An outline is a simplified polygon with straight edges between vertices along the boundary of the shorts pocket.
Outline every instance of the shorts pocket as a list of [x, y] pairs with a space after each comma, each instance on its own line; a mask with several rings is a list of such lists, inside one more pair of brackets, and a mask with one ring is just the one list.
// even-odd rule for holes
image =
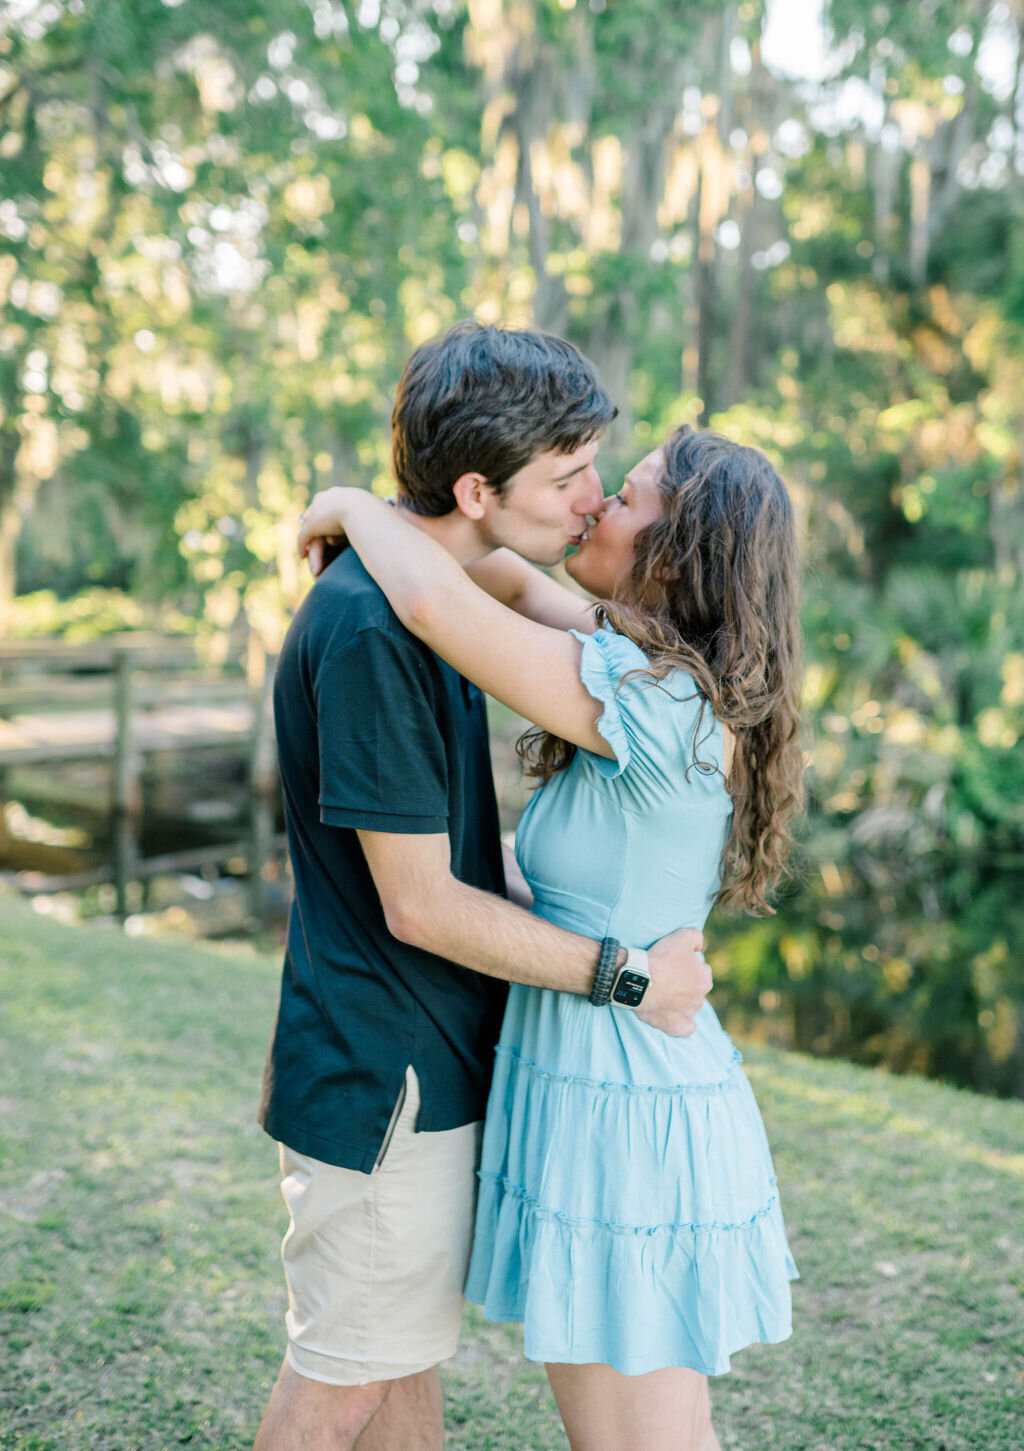
[[396, 1135], [400, 1130], [408, 1132], [410, 1121], [414, 1126], [419, 1107], [419, 1091], [418, 1080], [413, 1068], [409, 1064], [383, 1141], [371, 1172], [375, 1173], [383, 1167]]

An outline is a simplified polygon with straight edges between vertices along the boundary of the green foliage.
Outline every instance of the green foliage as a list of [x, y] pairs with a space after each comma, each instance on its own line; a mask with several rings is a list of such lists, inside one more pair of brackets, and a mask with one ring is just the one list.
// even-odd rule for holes
[[[215, 625], [242, 608], [271, 645], [279, 638], [284, 604], [298, 602], [297, 570], [270, 583], [266, 569], [290, 549], [294, 517], [315, 478], [371, 478], [383, 466], [380, 432], [391, 386], [410, 343], [449, 322], [464, 281], [463, 260], [440, 170], [423, 164], [422, 86], [396, 84], [396, 55], [443, 49], [448, 33], [408, 14], [387, 28], [359, 21], [342, 7], [216, 2], [203, 8], [91, 3], [44, 26], [15, 27], [6, 43], [9, 184], [13, 202], [9, 272], [2, 275], [13, 322], [0, 342], [3, 424], [14, 442], [32, 432], [40, 440], [0, 482], [0, 498], [48, 498], [59, 482], [70, 537], [49, 541], [44, 509], [23, 540], [20, 566], [25, 584], [123, 582], [152, 599], [183, 583], [184, 569], [211, 598]], [[166, 521], [176, 518], [186, 540], [180, 555]], [[91, 509], [99, 479], [104, 509]]]
[[0, 609], [11, 590], [10, 556], [21, 519], [15, 631], [81, 637], [146, 620], [224, 637], [243, 618], [273, 651], [305, 586], [293, 551], [295, 518], [311, 490], [335, 482], [384, 483], [390, 396], [407, 352], [458, 316], [537, 322], [567, 333], [597, 360], [622, 411], [603, 458], [608, 483], [678, 422], [702, 419], [768, 451], [790, 483], [807, 543], [811, 802], [798, 874], [774, 921], [734, 930], [729, 988], [732, 1005], [811, 1046], [1021, 1092], [1024, 1024], [1013, 961], [1021, 858], [1021, 573], [1024, 566], [1024, 217], [1019, 92], [993, 76], [992, 56], [1020, 54], [1011, 16], [998, 3], [827, 1], [836, 73], [815, 88], [789, 80], [765, 64], [764, 2], [507, 0], [495, 5], [212, 0], [201, 6], [85, 0], [21, 10], [0, 39], [0, 237]]
[[12, 636], [21, 639], [63, 638], [69, 642], [81, 642], [106, 634], [140, 628], [144, 622], [144, 613], [134, 599], [118, 591], [99, 588], [84, 593], [71, 600], [61, 600], [51, 591], [40, 591], [19, 596], [14, 610]]
[[139, 630], [152, 630], [164, 635], [190, 635], [196, 632], [198, 623], [194, 616], [173, 607], [158, 609], [146, 608], [132, 595], [120, 590], [95, 587], [64, 600], [48, 589], [18, 596], [10, 616], [10, 638], [20, 640], [59, 638], [70, 644], [87, 642], [106, 635]]
[[1024, 984], [1014, 957], [1024, 924], [1019, 882], [1024, 863], [1024, 793], [1021, 773], [1024, 701], [1024, 608], [1018, 589], [998, 585], [982, 572], [954, 575], [917, 570], [894, 573], [880, 593], [866, 585], [817, 593], [808, 603], [808, 709], [813, 731], [810, 810], [802, 832], [798, 889], [782, 902], [776, 920], [738, 929], [727, 950], [726, 989], [729, 1007], [749, 1018], [768, 992], [771, 1011], [790, 1015], [796, 1040], [802, 1047], [931, 1074], [1009, 1094], [1024, 1094]]

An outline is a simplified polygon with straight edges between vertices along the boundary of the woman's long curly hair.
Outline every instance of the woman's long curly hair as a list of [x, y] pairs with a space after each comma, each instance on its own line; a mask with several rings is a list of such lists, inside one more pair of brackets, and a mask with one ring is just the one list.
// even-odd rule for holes
[[[800, 742], [801, 650], [799, 613], [800, 565], [793, 510], [784, 485], [764, 454], [711, 433], [682, 427], [664, 445], [664, 465], [659, 487], [665, 502], [664, 514], [637, 536], [627, 599], [598, 604], [598, 619], [636, 643], [649, 659], [649, 676], [659, 682], [678, 667], [689, 673], [717, 718], [735, 732], [736, 750], [727, 786], [735, 804], [731, 830], [723, 852], [721, 885], [715, 900], [727, 910], [771, 914], [767, 893], [782, 875], [791, 842], [788, 826], [803, 804], [803, 754]], [[571, 762], [577, 748], [547, 733], [534, 730], [519, 743], [529, 774], [544, 782]]]

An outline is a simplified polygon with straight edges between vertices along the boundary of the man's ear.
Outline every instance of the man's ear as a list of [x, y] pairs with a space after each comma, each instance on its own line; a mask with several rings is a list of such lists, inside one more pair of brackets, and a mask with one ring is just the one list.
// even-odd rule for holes
[[475, 522], [481, 520], [485, 515], [488, 497], [494, 492], [482, 474], [470, 472], [460, 476], [453, 485], [453, 493], [457, 507], [462, 513]]

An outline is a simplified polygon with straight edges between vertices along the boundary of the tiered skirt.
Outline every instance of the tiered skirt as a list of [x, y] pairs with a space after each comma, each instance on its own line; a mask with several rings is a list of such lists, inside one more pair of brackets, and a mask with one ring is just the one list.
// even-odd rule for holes
[[526, 1357], [545, 1363], [605, 1363], [628, 1375], [679, 1365], [708, 1374], [726, 1373], [731, 1354], [752, 1342], [779, 1342], [791, 1334], [790, 1281], [798, 1276], [786, 1239], [774, 1171], [762, 1120], [739, 1055], [708, 1004], [700, 1012], [695, 1036], [669, 1040], [623, 1009], [599, 1009], [571, 996], [513, 986], [495, 1069], [482, 1154], [476, 1232], [466, 1294], [494, 1321], [523, 1321]]

